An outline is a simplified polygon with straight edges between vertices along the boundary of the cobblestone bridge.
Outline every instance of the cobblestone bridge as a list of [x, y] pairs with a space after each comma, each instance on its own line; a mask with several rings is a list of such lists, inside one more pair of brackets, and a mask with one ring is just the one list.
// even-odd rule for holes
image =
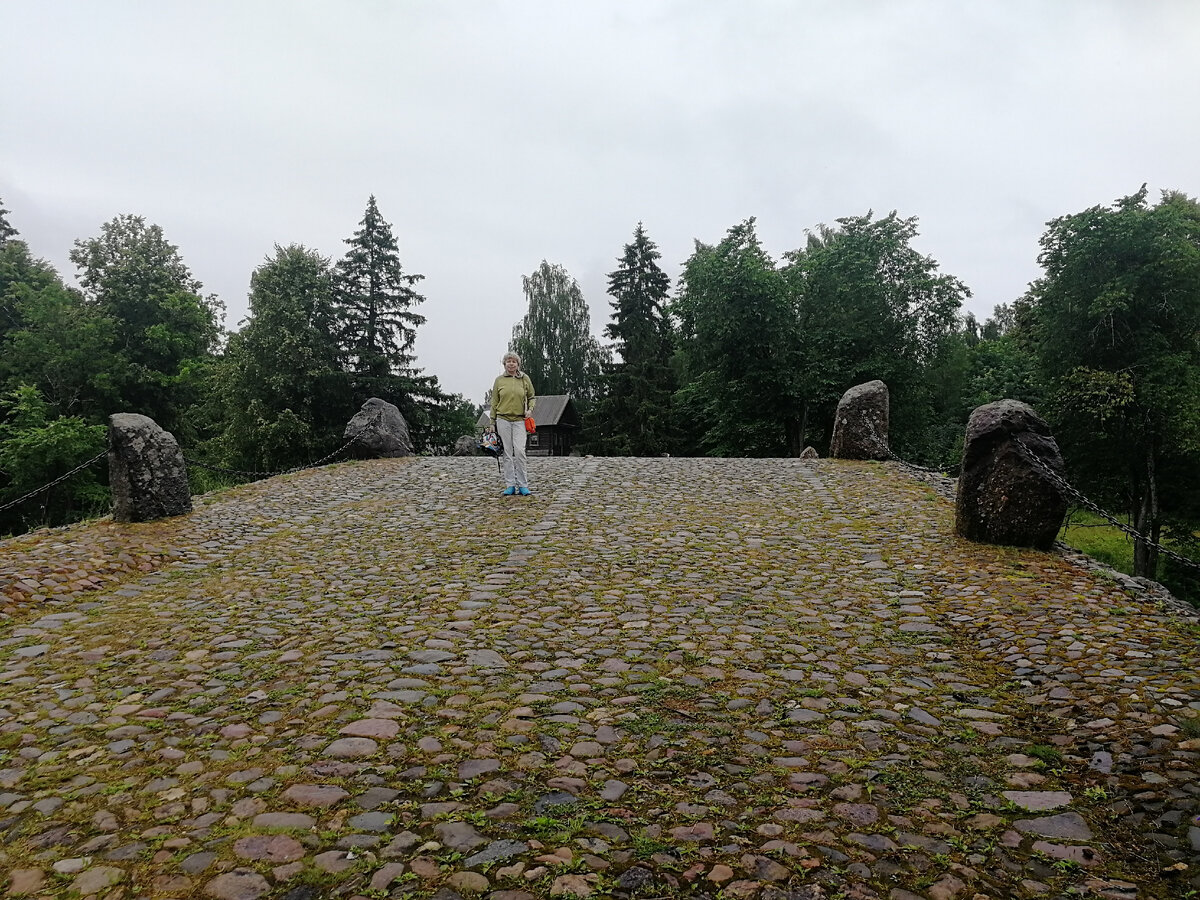
[[10, 896], [136, 898], [627, 897], [828, 898], [1191, 897], [1200, 883], [1200, 704], [1196, 625], [1057, 555], [971, 545], [953, 536], [951, 503], [891, 464], [779, 460], [533, 459], [534, 498], [502, 498], [490, 459], [415, 459], [344, 464], [206, 496], [189, 517], [135, 526], [101, 522], [0, 543], [0, 588], [9, 599], [0, 642], [0, 869]]

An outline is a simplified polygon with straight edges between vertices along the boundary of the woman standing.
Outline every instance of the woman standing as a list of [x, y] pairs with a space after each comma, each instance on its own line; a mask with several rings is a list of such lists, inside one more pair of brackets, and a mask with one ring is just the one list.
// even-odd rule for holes
[[526, 416], [532, 414], [535, 403], [535, 393], [530, 378], [520, 370], [520, 356], [510, 351], [501, 358], [505, 372], [496, 378], [491, 393], [491, 416], [503, 444], [504, 452], [503, 472], [506, 484], [503, 494], [507, 496], [515, 495], [529, 496], [531, 492], [528, 483], [526, 458], [526, 447], [527, 435], [524, 420]]

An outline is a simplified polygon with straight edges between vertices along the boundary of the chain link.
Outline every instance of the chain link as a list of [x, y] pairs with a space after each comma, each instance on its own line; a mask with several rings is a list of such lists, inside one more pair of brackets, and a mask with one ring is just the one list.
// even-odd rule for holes
[[105, 450], [83, 463], [77, 466], [49, 483], [0, 506], [0, 512], [5, 511], [56, 486], [82, 470], [87, 468], [106, 456], [109, 451]]
[[[382, 419], [382, 413], [377, 413], [356, 435], [336, 450], [314, 462], [284, 470], [265, 472], [240, 470], [212, 465], [184, 457], [184, 462], [188, 465], [220, 473], [248, 477], [254, 480], [292, 473], [324, 465], [343, 453], [360, 439], [368, 430]], [[45, 492], [106, 457], [108, 453], [107, 449], [46, 484], [0, 506], [0, 512], [10, 509], [33, 497]]]
[[1182, 565], [1200, 570], [1200, 563], [1187, 558], [1155, 541], [1143, 535], [1127, 524], [1120, 521], [1084, 495], [1074, 487], [1061, 475], [1055, 471], [1026, 445], [1020, 437], [1016, 437], [1014, 441], [1027, 457], [1064, 495], [1071, 498], [1105, 520], [1110, 524], [1142, 544], [1153, 548], [1161, 554]]
[[[1153, 548], [1164, 556], [1182, 565], [1200, 570], [1200, 564], [1143, 535], [1130, 526], [1114, 517], [1071, 485], [1063, 476], [1056, 472], [1026, 445], [1020, 437], [1016, 437], [1015, 442], [1032, 463], [1055, 485], [1064, 496], [1071, 498], [1138, 542]], [[943, 470], [926, 468], [907, 462], [895, 454], [875, 430], [873, 424], [868, 421], [867, 426], [876, 443], [890, 459], [910, 469], [922, 472], [944, 474]]]
[[922, 472], [947, 476], [945, 469], [923, 467], [904, 460], [893, 452], [888, 444], [876, 431], [872, 422], [868, 420], [865, 423], [875, 442], [887, 456], [891, 460], [909, 469]]
[[248, 470], [240, 470], [212, 465], [191, 459], [185, 456], [184, 460], [188, 465], [220, 473], [247, 477], [253, 480], [258, 480], [302, 471], [324, 465], [340, 455], [361, 439], [368, 429], [377, 424], [382, 418], [382, 413], [376, 413], [374, 417], [365, 424], [362, 429], [348, 441], [336, 450], [322, 458], [304, 465], [282, 470], [263, 472]]

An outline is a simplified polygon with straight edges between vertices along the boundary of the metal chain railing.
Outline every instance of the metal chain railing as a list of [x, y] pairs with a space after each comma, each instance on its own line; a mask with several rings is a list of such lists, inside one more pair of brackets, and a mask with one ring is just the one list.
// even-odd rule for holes
[[[1046, 476], [1067, 499], [1071, 499], [1088, 509], [1133, 539], [1155, 549], [1160, 554], [1182, 565], [1200, 570], [1200, 562], [1192, 560], [1143, 535], [1127, 524], [1122, 522], [1081, 493], [1027, 446], [1020, 438], [1016, 437], [1015, 442], [1037, 469]], [[876, 443], [891, 460], [916, 471], [946, 475], [945, 470], [922, 467], [908, 462], [897, 456], [875, 430], [873, 424], [868, 421], [866, 425]]]
[[68, 479], [75, 474], [87, 468], [107, 456], [107, 449], [55, 479], [47, 484], [42, 486], [0, 506], [0, 512], [7, 510], [31, 498], [47, 491]]
[[876, 431], [872, 422], [868, 420], [865, 423], [876, 443], [889, 459], [909, 469], [921, 472], [936, 474], [945, 476], [949, 474], [942, 468], [930, 468], [917, 465], [903, 459], [893, 452], [888, 444]]
[[1157, 552], [1182, 565], [1200, 570], [1200, 563], [1192, 560], [1143, 535], [1127, 524], [1120, 521], [1084, 495], [1028, 447], [1020, 437], [1015, 437], [1015, 443], [1040, 472], [1058, 488], [1065, 498], [1072, 499], [1107, 521], [1111, 525], [1146, 546], [1154, 548]]
[[[282, 470], [266, 472], [243, 470], [217, 466], [184, 457], [184, 462], [188, 465], [220, 473], [246, 477], [255, 480], [297, 472], [327, 464], [361, 439], [370, 427], [378, 423], [383, 415], [378, 412], [356, 435], [336, 450], [322, 458], [304, 465]], [[47, 491], [106, 457], [108, 453], [107, 449], [50, 482], [19, 497], [0, 505], [1, 513]]]
[[212, 465], [191, 459], [185, 456], [184, 460], [187, 465], [220, 473], [248, 477], [252, 480], [257, 480], [289, 474], [324, 465], [343, 453], [360, 440], [367, 431], [381, 420], [383, 413], [377, 413], [374, 417], [366, 423], [360, 431], [335, 451], [313, 462], [283, 470], [262, 472], [251, 470], [240, 470]]

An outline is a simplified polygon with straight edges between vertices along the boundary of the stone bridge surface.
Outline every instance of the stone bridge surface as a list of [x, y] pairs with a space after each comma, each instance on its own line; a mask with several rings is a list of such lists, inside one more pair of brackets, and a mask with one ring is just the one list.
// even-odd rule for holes
[[0, 634], [0, 866], [9, 896], [134, 898], [549, 897], [875, 898], [1190, 897], [1200, 885], [1200, 723], [1195, 624], [1057, 555], [968, 544], [954, 536], [951, 503], [892, 464], [786, 460], [532, 459], [533, 498], [502, 498], [491, 459], [405, 459], [338, 465], [204, 496], [190, 516], [138, 526], [99, 522], [0, 543], [8, 618]]

